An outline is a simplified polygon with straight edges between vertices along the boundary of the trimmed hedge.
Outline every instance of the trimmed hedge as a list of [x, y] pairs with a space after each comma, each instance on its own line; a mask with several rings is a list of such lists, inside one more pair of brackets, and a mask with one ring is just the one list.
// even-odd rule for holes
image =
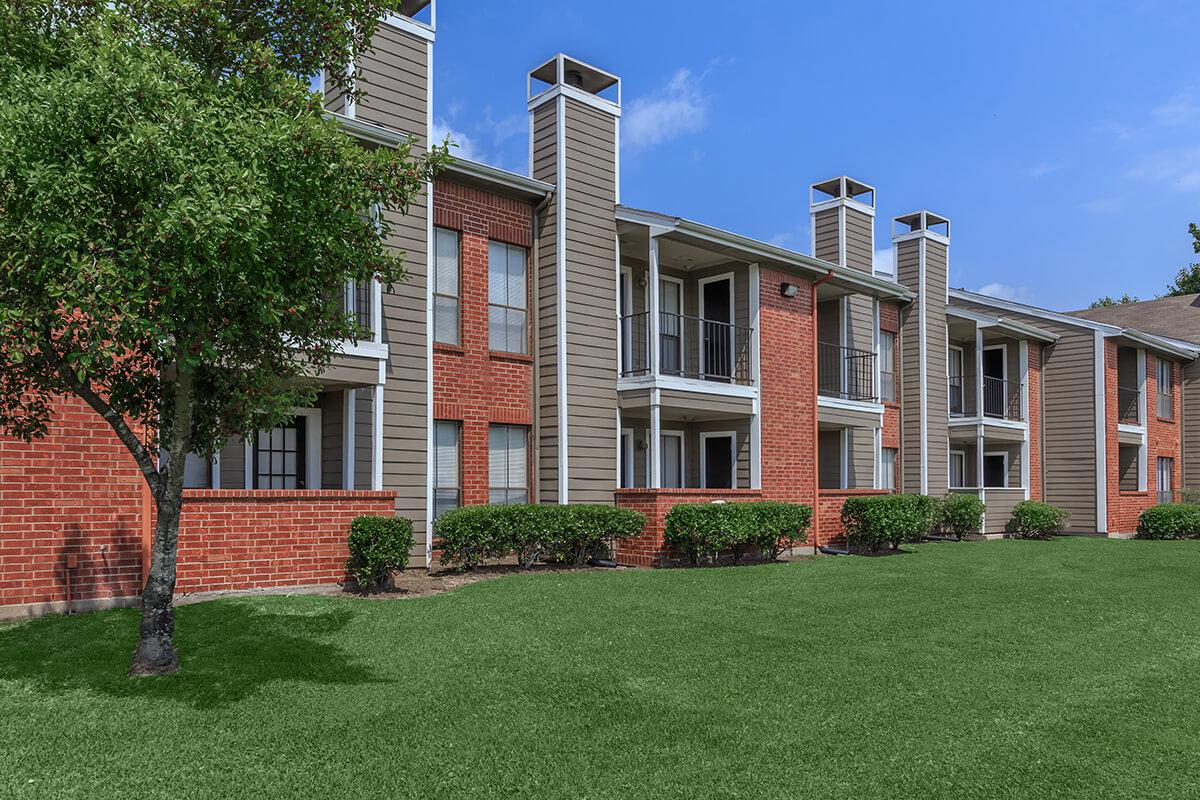
[[574, 505], [486, 505], [468, 506], [447, 511], [434, 523], [434, 534], [440, 541], [441, 563], [472, 570], [485, 559], [515, 556], [523, 567], [530, 568], [539, 561], [565, 561], [581, 566], [597, 555], [607, 554], [617, 541], [638, 535], [645, 526], [645, 516], [639, 512], [608, 506], [578, 504]]
[[362, 591], [373, 591], [382, 588], [391, 574], [406, 569], [414, 542], [412, 521], [407, 519], [391, 517], [359, 516], [352, 520], [348, 543], [349, 557], [346, 568]]
[[1008, 531], [1021, 538], [1047, 539], [1061, 532], [1065, 522], [1070, 514], [1065, 510], [1045, 502], [1026, 500], [1016, 504], [1010, 521], [1007, 526]]
[[967, 493], [951, 493], [942, 500], [940, 514], [940, 526], [944, 532], [952, 533], [959, 538], [979, 533], [982, 529], [983, 517], [986, 507], [982, 500], [976, 495]]
[[941, 516], [941, 503], [935, 498], [918, 494], [888, 494], [849, 497], [842, 506], [841, 517], [850, 545], [872, 551], [878, 551], [886, 541], [895, 550], [903, 542], [918, 541], [930, 532]]
[[806, 505], [773, 501], [733, 502], [687, 503], [675, 505], [665, 517], [664, 542], [687, 555], [692, 564], [698, 564], [703, 558], [715, 563], [722, 552], [730, 553], [736, 565], [747, 553], [758, 552], [774, 561], [783, 550], [806, 541], [808, 528], [812, 518], [812, 508]]
[[1200, 538], [1200, 504], [1182, 503], [1158, 505], [1148, 508], [1140, 515], [1137, 533], [1138, 538], [1166, 540]]

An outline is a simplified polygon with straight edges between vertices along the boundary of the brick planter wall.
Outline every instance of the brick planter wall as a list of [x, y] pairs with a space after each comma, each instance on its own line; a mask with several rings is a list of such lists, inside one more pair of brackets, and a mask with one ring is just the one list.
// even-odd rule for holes
[[819, 489], [818, 494], [817, 515], [818, 519], [819, 539], [817, 546], [823, 546], [845, 538], [845, 529], [841, 520], [841, 510], [847, 498], [855, 496], [868, 496], [889, 494], [887, 490], [861, 489]]
[[619, 564], [626, 566], [662, 566], [678, 559], [680, 554], [672, 552], [665, 546], [663, 538], [665, 517], [675, 505], [683, 503], [700, 503], [721, 500], [732, 502], [746, 502], [764, 499], [761, 491], [748, 489], [719, 490], [715, 489], [663, 489], [627, 488], [618, 490], [614, 493], [617, 506], [643, 512], [648, 520], [642, 535], [632, 540], [619, 544], [615, 558]]
[[395, 517], [395, 494], [385, 491], [307, 490], [303, 491], [186, 490], [180, 526], [179, 561], [176, 594], [200, 592], [336, 584], [346, 579], [347, 539], [352, 518], [362, 515]]

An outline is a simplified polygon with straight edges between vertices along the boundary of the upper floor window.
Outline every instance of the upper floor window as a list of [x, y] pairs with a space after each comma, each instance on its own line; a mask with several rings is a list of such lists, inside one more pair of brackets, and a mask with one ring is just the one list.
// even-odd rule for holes
[[1173, 419], [1173, 362], [1159, 358], [1157, 362], [1157, 403], [1158, 407], [1157, 414], [1160, 419]]
[[494, 351], [528, 354], [528, 274], [526, 249], [495, 241], [490, 241], [489, 246], [488, 262], [489, 282], [489, 348]]
[[895, 347], [896, 333], [888, 331], [879, 331], [880, 361], [880, 394], [882, 402], [895, 402], [896, 398], [895, 363]]
[[459, 232], [438, 227], [435, 231], [434, 247], [435, 267], [433, 279], [434, 309], [434, 341], [443, 344], [458, 345], [460, 341], [460, 259]]

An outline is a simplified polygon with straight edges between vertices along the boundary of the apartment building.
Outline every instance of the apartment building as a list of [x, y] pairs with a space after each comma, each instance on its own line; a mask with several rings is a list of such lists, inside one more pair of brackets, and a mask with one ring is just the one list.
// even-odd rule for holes
[[[212, 461], [190, 460], [181, 532], [179, 592], [332, 584], [342, 579], [348, 519], [365, 512], [411, 518], [417, 538], [412, 564], [424, 567], [436, 557], [432, 521], [449, 507], [483, 503], [614, 503], [647, 513], [647, 531], [616, 554], [625, 565], [657, 565], [671, 559], [662, 542], [663, 517], [679, 502], [773, 499], [809, 503], [817, 510], [809, 541], [823, 544], [841, 536], [840, 507], [850, 495], [895, 491], [978, 493], [987, 505], [985, 532], [1000, 534], [1019, 500], [1043, 498], [1072, 510], [1073, 531], [1129, 533], [1141, 509], [1183, 486], [1185, 442], [1200, 436], [1200, 424], [1184, 427], [1184, 413], [1200, 415], [1196, 345], [1107, 321], [1051, 312], [949, 288], [950, 220], [924, 209], [891, 220], [895, 262], [890, 274], [875, 271], [875, 188], [845, 175], [811, 184], [812, 254], [798, 253], [696, 221], [622, 203], [620, 173], [621, 80], [608, 72], [561, 53], [529, 71], [530, 175], [459, 159], [402, 216], [391, 210], [392, 245], [406, 252], [409, 280], [389, 291], [377, 285], [346, 287], [345, 306], [373, 334], [350, 344], [315, 381], [320, 397], [285, 426], [229, 443]], [[100, 420], [66, 397], [50, 438], [28, 446], [0, 437], [0, 617], [135, 602], [149, 547], [150, 507], [136, 468]], [[328, 91], [325, 108], [363, 147], [390, 147], [413, 136], [417, 151], [429, 146], [433, 107], [434, 3], [414, 1], [384, 23], [358, 68], [366, 96], [356, 102]]]

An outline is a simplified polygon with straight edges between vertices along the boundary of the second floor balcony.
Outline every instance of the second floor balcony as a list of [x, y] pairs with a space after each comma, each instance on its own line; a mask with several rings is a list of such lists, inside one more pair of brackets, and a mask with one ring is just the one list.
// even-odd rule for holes
[[[689, 379], [749, 386], [753, 384], [750, 362], [752, 328], [722, 321], [660, 311], [657, 340], [658, 374]], [[652, 374], [650, 315], [648, 311], [620, 317], [620, 336], [622, 345], [620, 376], [624, 378], [640, 377]]]
[[[1022, 410], [1022, 383], [992, 376], [984, 375], [980, 385], [976, 385], [973, 376], [951, 375], [948, 381], [949, 389], [948, 406], [950, 417], [983, 417], [1017, 422], [1024, 421]], [[976, 412], [982, 400], [982, 416]]]
[[[879, 396], [875, 381], [875, 370], [876, 356], [873, 352], [826, 342], [818, 342], [818, 395], [865, 402], [878, 402]], [[880, 377], [894, 381], [894, 375], [889, 372]]]

